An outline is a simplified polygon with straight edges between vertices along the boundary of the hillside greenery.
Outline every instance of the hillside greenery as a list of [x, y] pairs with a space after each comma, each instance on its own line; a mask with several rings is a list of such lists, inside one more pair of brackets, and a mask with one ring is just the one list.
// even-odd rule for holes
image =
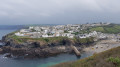
[[105, 26], [101, 26], [89, 28], [89, 31], [95, 31], [105, 33], [111, 33], [115, 34], [120, 33], [120, 25], [112, 24]]
[[23, 36], [25, 37], [21, 36], [16, 36], [13, 34], [14, 35], [9, 35], [8, 38], [12, 38], [15, 42], [16, 40], [16, 43], [20, 43], [18, 44], [23, 43], [29, 41], [37, 42], [41, 42], [45, 44], [58, 42], [61, 43], [63, 42], [61, 41], [65, 41], [68, 42], [68, 41], [72, 43], [75, 42], [73, 43], [86, 44], [94, 42], [94, 38], [93, 37], [80, 39], [81, 38], [75, 38], [61, 37], [55, 37], [41, 38], [32, 38], [25, 36], [27, 37]]
[[54, 67], [120, 67], [120, 47], [116, 47], [118, 48], [114, 48], [100, 53], [96, 54], [95, 54], [92, 56], [86, 58], [71, 62], [67, 62], [63, 63], [53, 66]]

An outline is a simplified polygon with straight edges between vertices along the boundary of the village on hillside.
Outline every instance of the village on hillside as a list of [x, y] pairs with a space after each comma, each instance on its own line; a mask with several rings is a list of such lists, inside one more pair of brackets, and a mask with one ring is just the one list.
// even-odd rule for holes
[[40, 38], [55, 37], [61, 37], [59, 36], [63, 37], [74, 38], [75, 37], [82, 38], [95, 37], [97, 39], [101, 39], [110, 38], [111, 40], [111, 38], [115, 40], [115, 39], [119, 39], [117, 37], [119, 36], [112, 34], [101, 33], [103, 32], [92, 31], [88, 33], [79, 33], [82, 31], [88, 28], [88, 27], [103, 26], [111, 24], [109, 23], [94, 23], [92, 24], [81, 24], [83, 25], [77, 24], [71, 24], [63, 25], [49, 26], [31, 26], [27, 29], [22, 29], [18, 32], [15, 33], [16, 36], [28, 37], [33, 38]]

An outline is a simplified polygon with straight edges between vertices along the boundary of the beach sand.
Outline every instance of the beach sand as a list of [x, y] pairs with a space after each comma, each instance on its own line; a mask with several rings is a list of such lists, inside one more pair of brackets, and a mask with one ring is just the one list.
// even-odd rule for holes
[[115, 40], [102, 40], [98, 42], [97, 43], [96, 45], [84, 48], [83, 51], [88, 52], [97, 53], [105, 51], [109, 49], [114, 48], [120, 46], [120, 42], [116, 42]]

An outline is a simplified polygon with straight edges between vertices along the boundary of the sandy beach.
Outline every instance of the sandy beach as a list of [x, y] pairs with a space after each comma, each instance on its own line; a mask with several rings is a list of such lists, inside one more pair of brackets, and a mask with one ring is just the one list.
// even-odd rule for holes
[[99, 41], [96, 45], [84, 48], [83, 51], [88, 52], [97, 53], [105, 51], [109, 49], [114, 48], [120, 46], [120, 42], [116, 42], [115, 40], [103, 40]]

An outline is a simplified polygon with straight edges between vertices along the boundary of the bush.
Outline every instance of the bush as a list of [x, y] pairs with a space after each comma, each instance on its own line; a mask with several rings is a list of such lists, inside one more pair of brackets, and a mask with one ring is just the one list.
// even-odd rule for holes
[[110, 57], [106, 60], [109, 62], [113, 63], [114, 65], [119, 67], [120, 65], [120, 58], [116, 57], [117, 58]]
[[47, 42], [49, 42], [49, 39], [45, 38], [44, 40]]

